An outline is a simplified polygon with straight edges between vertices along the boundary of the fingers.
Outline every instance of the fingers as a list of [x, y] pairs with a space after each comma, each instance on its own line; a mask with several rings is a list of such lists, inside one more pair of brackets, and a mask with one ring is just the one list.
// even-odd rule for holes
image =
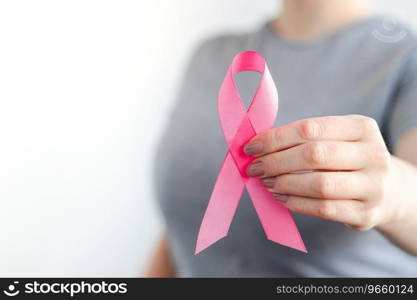
[[[304, 143], [321, 140], [326, 141], [356, 141], [376, 135], [379, 137], [379, 130], [375, 121], [370, 118], [358, 115], [349, 115], [345, 116], [332, 116], [300, 120], [279, 128], [272, 129], [260, 134], [253, 139], [243, 148], [246, 154], [258, 157], [270, 153], [283, 150]], [[368, 133], [372, 130], [372, 134]]]
[[[390, 165], [390, 157], [377, 124], [372, 118], [356, 115], [347, 115], [307, 119], [292, 123], [280, 128], [270, 130], [260, 134], [251, 140], [244, 148], [245, 153], [256, 158], [248, 167], [246, 171], [249, 176], [262, 179], [263, 184], [274, 194], [276, 198], [293, 211], [303, 214], [343, 223], [358, 230], [366, 230], [376, 225], [384, 214], [378, 204], [384, 193], [385, 175]], [[301, 173], [310, 170], [315, 172]]]
[[329, 220], [348, 224], [356, 229], [365, 230], [372, 226], [373, 222], [366, 213], [369, 212], [363, 207], [365, 207], [364, 203], [360, 201], [350, 200], [320, 200], [311, 198], [295, 196], [290, 196], [276, 195], [275, 197], [281, 201], [287, 208], [294, 212]]
[[263, 185], [271, 192], [275, 193], [321, 199], [363, 199], [373, 193], [373, 186], [374, 186], [367, 176], [361, 172], [309, 172], [311, 173], [295, 174], [287, 174], [276, 177], [267, 178], [262, 181]]
[[361, 143], [341, 142], [312, 142], [303, 144], [282, 151], [276, 152], [257, 158], [247, 169], [248, 176], [263, 178], [277, 176], [288, 173], [303, 170], [358, 170], [366, 166], [367, 162], [368, 156], [373, 154], [367, 149], [368, 144]]

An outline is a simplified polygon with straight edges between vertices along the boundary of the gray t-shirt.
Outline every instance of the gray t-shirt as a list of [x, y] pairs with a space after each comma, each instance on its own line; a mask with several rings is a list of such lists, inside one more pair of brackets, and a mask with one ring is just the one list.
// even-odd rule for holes
[[[293, 214], [309, 253], [302, 253], [267, 240], [246, 191], [243, 196], [235, 216], [228, 236], [194, 257], [194, 251], [197, 233], [217, 175], [226, 151], [226, 146], [220, 127], [217, 112], [217, 100], [218, 90], [233, 56], [239, 51], [254, 50], [264, 54], [278, 88], [280, 101], [276, 127], [301, 119], [329, 115], [362, 114], [374, 118], [378, 123], [390, 149], [404, 132], [417, 125], [417, 38], [405, 27], [399, 28], [406, 33], [397, 41], [381, 39], [374, 31], [381, 28], [382, 17], [373, 17], [349, 26], [315, 42], [307, 43], [292, 42], [277, 36], [267, 24], [255, 33], [223, 36], [204, 42], [194, 54], [184, 77], [182, 88], [156, 157], [156, 190], [165, 220], [169, 244], [178, 275], [188, 277], [280, 277], [365, 276], [376, 277], [417, 276], [417, 259], [398, 248], [377, 231], [358, 232], [350, 229], [342, 224], [304, 215]], [[257, 84], [254, 76], [239, 76], [239, 87], [243, 98], [249, 99]]]

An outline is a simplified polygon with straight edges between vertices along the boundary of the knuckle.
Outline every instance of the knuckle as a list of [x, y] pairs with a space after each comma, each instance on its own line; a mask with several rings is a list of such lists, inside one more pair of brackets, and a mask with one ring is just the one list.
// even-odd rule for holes
[[385, 190], [385, 178], [381, 176], [379, 177], [374, 179], [374, 181], [372, 185], [372, 192], [374, 199], [379, 200], [377, 201], [384, 199], [386, 191]]
[[370, 206], [366, 208], [365, 208], [361, 217], [361, 221], [360, 224], [355, 228], [359, 231], [365, 231], [369, 230], [374, 227], [377, 223], [378, 214], [378, 209], [374, 206]]
[[275, 181], [274, 187], [274, 191], [278, 192], [278, 193], [282, 192], [281, 193], [285, 191], [285, 188], [286, 184], [284, 183], [284, 179], [282, 178], [277, 178]]
[[320, 123], [314, 120], [305, 120], [300, 123], [299, 129], [300, 131], [299, 133], [301, 137], [305, 140], [313, 140], [318, 139], [321, 135], [322, 128], [321, 127]]
[[347, 226], [348, 227], [354, 230], [362, 232], [368, 230], [367, 228], [363, 227], [360, 225], [350, 225], [346, 224]]
[[387, 173], [390, 168], [391, 168], [391, 163], [390, 156], [388, 153], [382, 158], [381, 159], [379, 165], [379, 167], [383, 173]]
[[349, 117], [356, 121], [361, 120], [361, 118], [365, 117], [364, 116], [359, 114], [350, 114], [346, 116]]
[[375, 119], [366, 116], [362, 116], [361, 119], [361, 123], [362, 121], [363, 126], [366, 130], [373, 131], [379, 131], [379, 127]]
[[311, 143], [305, 144], [304, 155], [305, 160], [312, 166], [319, 166], [325, 164], [327, 155], [327, 148], [325, 144], [317, 142], [315, 142]]
[[375, 163], [380, 170], [384, 172], [388, 171], [390, 167], [391, 160], [391, 156], [385, 147], [379, 146], [378, 146], [376, 150], [374, 152], [374, 157]]
[[275, 147], [273, 148], [278, 148], [282, 143], [282, 139], [283, 137], [281, 128], [275, 128], [274, 130], [273, 128], [269, 135], [270, 139], [269, 137], [270, 143]]
[[322, 201], [318, 204], [317, 211], [317, 216], [320, 218], [326, 218], [324, 219], [332, 218], [335, 214], [334, 208], [332, 204], [326, 201]]
[[334, 180], [329, 176], [323, 174], [318, 177], [318, 181], [316, 185], [316, 191], [320, 198], [327, 198], [331, 197], [334, 193], [335, 187]]
[[298, 212], [305, 214], [310, 215], [312, 214], [311, 209], [311, 207], [306, 203], [308, 202], [302, 201], [294, 201], [293, 199], [293, 203], [297, 205], [298, 207]]
[[279, 156], [276, 154], [271, 154], [273, 155], [269, 155], [263, 158], [262, 161], [264, 167], [265, 173], [264, 175], [267, 176], [272, 176], [278, 171], [280, 164]]
[[387, 149], [385, 144], [383, 143], [372, 143], [367, 146], [367, 157], [369, 160], [371, 167], [381, 171], [388, 171], [390, 167], [391, 163], [391, 155]]

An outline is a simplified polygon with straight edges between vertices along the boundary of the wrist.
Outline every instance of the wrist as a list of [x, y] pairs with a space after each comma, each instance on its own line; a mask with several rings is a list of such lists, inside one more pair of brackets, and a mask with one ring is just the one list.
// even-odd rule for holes
[[386, 217], [376, 228], [383, 232], [392, 232], [398, 230], [399, 227], [403, 227], [416, 222], [415, 217], [415, 213], [417, 210], [417, 194], [416, 190], [417, 178], [417, 169], [412, 165], [394, 156], [391, 156], [391, 170], [386, 182], [386, 199], [384, 200], [385, 208], [384, 207]]

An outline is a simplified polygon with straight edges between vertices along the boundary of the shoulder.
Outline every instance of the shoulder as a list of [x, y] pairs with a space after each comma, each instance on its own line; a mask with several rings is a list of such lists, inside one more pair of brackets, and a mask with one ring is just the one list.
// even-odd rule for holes
[[395, 56], [396, 55], [400, 58], [407, 60], [409, 56], [415, 56], [417, 48], [417, 35], [413, 28], [393, 16], [378, 16], [370, 29], [372, 40], [370, 42], [375, 46], [374, 49], [379, 48], [380, 52], [384, 52], [389, 55]]
[[246, 49], [247, 45], [254, 33], [238, 33], [240, 34], [231, 33], [229, 34], [223, 34], [207, 38], [201, 42], [195, 47], [189, 60], [188, 67], [185, 73], [189, 76], [205, 77], [208, 81], [212, 78], [216, 79], [219, 75], [223, 76], [227, 68], [235, 54]]
[[390, 82], [395, 82], [403, 76], [405, 70], [407, 70], [411, 61], [417, 59], [417, 36], [414, 30], [408, 25], [392, 16], [386, 16], [380, 15], [371, 18], [364, 22], [358, 24], [337, 37], [333, 51], [341, 53], [346, 57], [353, 59], [354, 63], [350, 59], [349, 61], [351, 68], [360, 73], [367, 74], [371, 72], [378, 77], [383, 76], [389, 78]]
[[252, 33], [246, 33], [236, 34], [230, 33], [207, 38], [199, 44], [196, 48], [194, 52], [194, 56], [201, 57], [219, 57], [220, 54], [225, 53], [229, 54], [241, 48], [244, 48]]
[[379, 44], [380, 52], [384, 52], [387, 60], [395, 60], [398, 64], [398, 68], [399, 80], [409, 80], [407, 79], [411, 74], [414, 78], [417, 74], [417, 36], [415, 29], [403, 22], [399, 21], [392, 17], [381, 17], [379, 20], [379, 25], [373, 29], [372, 34], [375, 43]]

